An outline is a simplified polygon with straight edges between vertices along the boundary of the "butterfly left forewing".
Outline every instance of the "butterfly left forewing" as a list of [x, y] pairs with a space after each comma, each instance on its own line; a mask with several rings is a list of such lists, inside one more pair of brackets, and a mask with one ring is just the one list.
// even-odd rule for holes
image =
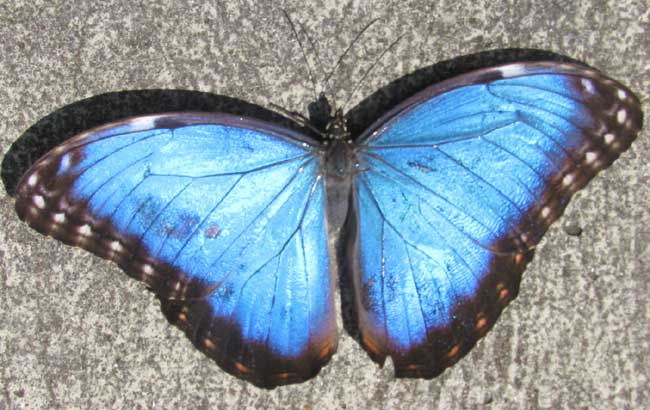
[[573, 64], [531, 63], [505, 66], [474, 72], [431, 87], [396, 108], [360, 139], [360, 170], [354, 185], [358, 258], [353, 260], [362, 345], [377, 362], [390, 355], [399, 376], [434, 377], [468, 351], [493, 324], [503, 308], [517, 294], [521, 274], [532, 257], [533, 250], [550, 224], [560, 216], [572, 194], [585, 185], [597, 172], [609, 166], [631, 143], [642, 126], [639, 102], [629, 90], [594, 70]]
[[324, 204], [323, 186], [309, 141], [284, 129], [260, 122], [222, 115], [188, 113], [136, 118], [92, 130], [53, 149], [27, 172], [18, 186], [16, 208], [20, 217], [37, 230], [69, 244], [79, 246], [119, 264], [129, 275], [146, 283], [162, 302], [162, 307], [169, 320], [181, 327], [198, 347], [229, 372], [264, 387], [301, 381], [312, 376], [327, 362], [337, 347], [333, 300], [333, 282], [328, 272], [327, 238], [323, 222]]

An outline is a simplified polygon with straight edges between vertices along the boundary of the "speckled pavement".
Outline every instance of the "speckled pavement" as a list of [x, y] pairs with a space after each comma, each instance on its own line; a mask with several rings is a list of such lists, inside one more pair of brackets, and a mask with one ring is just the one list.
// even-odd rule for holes
[[[582, 1], [561, 8], [561, 2], [508, 2], [472, 0], [370, 2], [360, 1], [267, 2], [245, 1], [177, 1], [166, 7], [159, 1], [0, 1], [0, 136], [4, 193], [0, 201], [0, 372], [0, 409], [176, 409], [508, 409], [650, 409], [650, 183], [650, 136], [647, 125], [632, 148], [575, 197], [562, 219], [548, 231], [524, 277], [519, 297], [508, 307], [493, 330], [461, 362], [434, 380], [394, 380], [390, 364], [380, 370], [343, 329], [338, 352], [317, 377], [305, 383], [265, 391], [229, 376], [195, 349], [181, 331], [166, 322], [152, 294], [109, 262], [39, 235], [17, 219], [11, 195], [21, 172], [45, 147], [103, 121], [162, 109], [247, 110], [249, 103], [268, 108], [272, 103], [307, 115], [307, 105], [316, 98], [299, 48], [280, 9], [286, 9], [312, 40], [302, 38], [318, 85], [359, 30], [375, 17], [381, 19], [358, 41], [332, 77], [329, 88], [339, 106], [348, 99], [367, 69], [400, 34], [406, 36], [379, 60], [373, 73], [358, 87], [346, 109], [366, 101], [355, 126], [362, 127], [385, 106], [424, 83], [497, 62], [563, 56], [586, 62], [629, 86], [643, 100], [645, 117], [650, 119], [650, 7], [646, 0]], [[569, 235], [567, 225], [583, 229], [580, 236]]]

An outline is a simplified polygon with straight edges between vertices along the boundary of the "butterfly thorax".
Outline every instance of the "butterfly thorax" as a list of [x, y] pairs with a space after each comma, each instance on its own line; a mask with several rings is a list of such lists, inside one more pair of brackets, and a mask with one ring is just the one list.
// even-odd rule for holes
[[345, 140], [334, 140], [329, 142], [326, 147], [325, 154], [323, 158], [324, 172], [327, 178], [340, 179], [348, 179], [353, 176], [357, 161], [356, 156], [351, 144]]

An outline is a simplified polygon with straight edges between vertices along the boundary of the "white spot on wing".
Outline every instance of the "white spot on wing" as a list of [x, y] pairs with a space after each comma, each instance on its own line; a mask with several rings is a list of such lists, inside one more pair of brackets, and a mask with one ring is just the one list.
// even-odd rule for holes
[[146, 117], [142, 117], [144, 118], [140, 118], [132, 119], [131, 122], [134, 128], [139, 129], [149, 129], [154, 128], [155, 124], [155, 120], [154, 118]]
[[120, 242], [118, 241], [113, 241], [110, 246], [112, 250], [116, 252], [120, 252], [123, 248]]
[[511, 65], [500, 68], [499, 71], [500, 72], [502, 77], [507, 78], [522, 76], [522, 75], [526, 74], [526, 70], [525, 69], [522, 65], [518, 64], [513, 64], [515, 65]]
[[153, 273], [153, 269], [151, 265], [147, 264], [144, 264], [142, 268], [143, 272], [147, 275], [151, 275]]
[[565, 186], [569, 186], [574, 181], [574, 177], [573, 174], [568, 174], [563, 178], [562, 183]]
[[591, 94], [592, 94], [595, 92], [595, 88], [592, 81], [591, 80], [586, 78], [582, 78], [581, 81], [581, 83], [586, 91]]
[[590, 151], [585, 154], [585, 159], [587, 164], [589, 164], [593, 162], [597, 157], [597, 154], [593, 152]]
[[44, 198], [40, 195], [35, 195], [33, 198], [33, 202], [38, 208], [42, 209], [45, 207], [45, 203]]
[[91, 225], [85, 224], [78, 228], [78, 233], [84, 236], [88, 236], [91, 234], [92, 230], [90, 226]]
[[27, 181], [27, 184], [32, 187], [35, 186], [38, 181], [38, 175], [35, 173], [31, 175], [30, 176]]
[[617, 113], [616, 117], [619, 124], [622, 124], [625, 120], [627, 116], [627, 111], [626, 113], [625, 109], [620, 109]]
[[541, 213], [541, 217], [543, 218], [547, 218], [550, 215], [551, 211], [551, 209], [547, 206], [546, 206], [542, 209]]
[[70, 154], [65, 154], [61, 159], [60, 165], [60, 169], [62, 172], [67, 171], [70, 166], [71, 162]]
[[65, 220], [65, 214], [63, 213], [55, 213], [53, 216], [53, 220], [58, 223], [63, 223]]
[[627, 93], [624, 90], [620, 89], [617, 91], [617, 95], [619, 99], [623, 100], [627, 97]]

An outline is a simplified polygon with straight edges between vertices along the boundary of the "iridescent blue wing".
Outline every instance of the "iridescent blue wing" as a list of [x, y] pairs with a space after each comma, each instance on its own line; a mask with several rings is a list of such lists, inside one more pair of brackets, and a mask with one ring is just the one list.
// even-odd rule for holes
[[353, 181], [357, 222], [353, 237], [360, 255], [352, 261], [362, 344], [374, 360], [382, 363], [388, 355], [392, 358], [397, 376], [434, 377], [465, 354], [492, 325], [506, 304], [516, 296], [522, 272], [532, 257], [534, 248], [551, 223], [560, 216], [573, 193], [583, 187], [599, 171], [609, 166], [631, 143], [642, 126], [640, 103], [628, 89], [598, 72], [580, 65], [549, 63], [520, 63], [470, 73], [428, 88], [396, 108], [359, 139], [360, 172]]
[[328, 272], [327, 238], [324, 221], [324, 193], [313, 142], [290, 131], [261, 122], [222, 115], [196, 114], [172, 114], [131, 119], [86, 132], [53, 149], [27, 172], [19, 184], [16, 205], [18, 215], [36, 230], [69, 244], [79, 246], [116, 263], [131, 276], [146, 283], [161, 300], [168, 319], [185, 330], [190, 340], [228, 372], [265, 387], [305, 380], [315, 374], [329, 359], [337, 347], [333, 299], [333, 281]]

